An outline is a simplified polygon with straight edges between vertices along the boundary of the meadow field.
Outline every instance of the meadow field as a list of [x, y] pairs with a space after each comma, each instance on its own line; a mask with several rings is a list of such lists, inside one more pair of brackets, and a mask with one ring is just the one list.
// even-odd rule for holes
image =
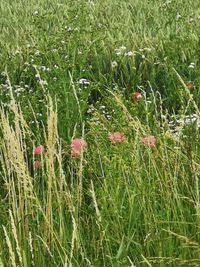
[[200, 42], [200, 0], [12, 0], [0, 0], [0, 183], [0, 267], [172, 267], [200, 267]]

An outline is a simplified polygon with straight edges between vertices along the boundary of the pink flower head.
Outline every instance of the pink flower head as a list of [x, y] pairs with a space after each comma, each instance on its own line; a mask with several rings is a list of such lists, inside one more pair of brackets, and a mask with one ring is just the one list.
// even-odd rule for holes
[[109, 139], [113, 144], [120, 143], [125, 143], [127, 141], [125, 135], [123, 133], [117, 132], [115, 132], [109, 135]]
[[155, 136], [151, 135], [144, 137], [143, 140], [143, 144], [146, 145], [154, 147], [155, 146], [157, 141]]
[[71, 143], [71, 156], [75, 158], [79, 158], [81, 156], [81, 152], [85, 150], [87, 147], [88, 146], [86, 141], [83, 139], [75, 138], [77, 139], [73, 139]]
[[42, 167], [42, 162], [40, 160], [36, 160], [34, 163], [34, 168], [37, 169], [41, 169]]
[[37, 147], [34, 149], [34, 155], [39, 155], [43, 153], [44, 153], [45, 149], [44, 146], [41, 145]]
[[134, 101], [138, 101], [142, 98], [142, 94], [139, 92], [134, 92], [132, 95], [132, 100]]

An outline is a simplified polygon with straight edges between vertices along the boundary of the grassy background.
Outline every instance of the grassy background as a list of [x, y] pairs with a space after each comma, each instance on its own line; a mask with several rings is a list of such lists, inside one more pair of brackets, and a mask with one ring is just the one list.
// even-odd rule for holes
[[[172, 1], [156, 0], [98, 1], [46, 0], [14, 1], [0, 1], [0, 26], [0, 97], [1, 101], [0, 120], [1, 151], [0, 182], [0, 266], [113, 266], [200, 266], [200, 260], [200, 205], [199, 192], [200, 156], [198, 123], [181, 124], [175, 119], [172, 128], [169, 123], [175, 113], [181, 118], [194, 114], [199, 116], [200, 52], [200, 9], [198, 0], [185, 1], [181, 0]], [[83, 136], [89, 144], [87, 152], [78, 161], [70, 158], [70, 139]], [[41, 144], [45, 145], [46, 151], [41, 158], [43, 167], [39, 170], [34, 169], [33, 148]], [[108, 139], [108, 133], [120, 131], [126, 135], [128, 140], [127, 144], [112, 145]], [[148, 134], [154, 134], [158, 140], [156, 148], [145, 147], [141, 139]], [[143, 96], [140, 102], [132, 101], [131, 94], [140, 90]], [[191, 81], [194, 85], [193, 91], [189, 92], [186, 85]], [[79, 84], [82, 78], [89, 80], [89, 85]], [[183, 133], [178, 137], [173, 134], [172, 129]]]

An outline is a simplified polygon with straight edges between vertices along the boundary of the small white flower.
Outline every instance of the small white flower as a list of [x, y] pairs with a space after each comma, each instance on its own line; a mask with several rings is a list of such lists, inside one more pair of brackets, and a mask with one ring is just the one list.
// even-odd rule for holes
[[100, 108], [101, 109], [105, 109], [107, 107], [105, 105], [101, 105]]
[[43, 72], [44, 71], [46, 70], [46, 66], [40, 66], [40, 68]]
[[82, 85], [86, 86], [90, 84], [90, 81], [84, 78], [82, 78], [79, 80], [79, 84]]
[[193, 63], [189, 63], [191, 64], [187, 67], [191, 68], [195, 68], [195, 63], [191, 62]]
[[74, 30], [70, 27], [66, 26], [65, 29], [65, 30], [69, 32], [70, 32]]
[[121, 50], [126, 50], [126, 47], [125, 46], [121, 46], [120, 49]]
[[111, 120], [112, 119], [112, 115], [108, 115], [106, 116], [108, 120]]
[[177, 20], [179, 20], [181, 17], [182, 16], [178, 13], [177, 12], [176, 19]]
[[111, 64], [112, 68], [114, 68], [118, 66], [118, 63], [115, 61], [114, 60]]
[[129, 57], [134, 55], [135, 54], [131, 51], [129, 51], [125, 53], [125, 56], [129, 56]]
[[121, 54], [121, 51], [119, 50], [115, 50], [115, 54], [118, 56], [122, 55]]
[[40, 85], [48, 85], [48, 82], [45, 80], [41, 80], [39, 81]]

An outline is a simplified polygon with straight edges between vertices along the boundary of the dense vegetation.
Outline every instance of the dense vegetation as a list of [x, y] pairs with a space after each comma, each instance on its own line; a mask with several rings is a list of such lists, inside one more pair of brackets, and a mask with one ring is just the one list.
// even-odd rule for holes
[[75, 0], [14, 0], [1, 0], [0, 5], [0, 49], [1, 53], [0, 62], [0, 217], [0, 266], [46, 267], [50, 266], [81, 267], [160, 266], [200, 266], [200, 195], [199, 188], [200, 166], [200, 93], [199, 89], [200, 81], [200, 8], [198, 0], [125, 0]]

